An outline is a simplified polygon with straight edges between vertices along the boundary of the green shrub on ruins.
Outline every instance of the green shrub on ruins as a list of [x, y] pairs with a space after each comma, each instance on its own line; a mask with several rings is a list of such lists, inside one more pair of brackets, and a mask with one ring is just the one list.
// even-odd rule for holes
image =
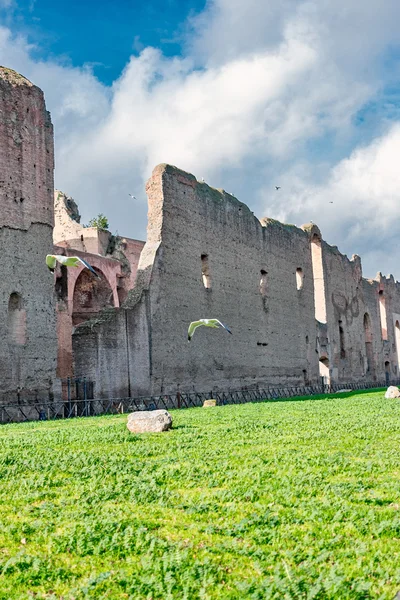
[[134, 436], [126, 430], [126, 415], [1, 426], [0, 431], [0, 599], [8, 600], [25, 598], [46, 599], [213, 599], [320, 599], [392, 599], [400, 585], [400, 448], [399, 441], [400, 401], [383, 399], [383, 392], [317, 400], [289, 401], [173, 411], [174, 429], [168, 433]]
[[108, 219], [104, 214], [100, 213], [96, 217], [92, 218], [85, 227], [96, 227], [97, 229], [104, 230], [108, 230], [109, 228], [109, 224]]

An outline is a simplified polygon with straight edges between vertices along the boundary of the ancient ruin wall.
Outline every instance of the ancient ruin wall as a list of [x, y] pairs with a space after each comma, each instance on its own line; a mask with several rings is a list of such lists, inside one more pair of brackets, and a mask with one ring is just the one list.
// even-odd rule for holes
[[[74, 352], [77, 366], [82, 369], [89, 364], [92, 376], [101, 381], [97, 388], [99, 392], [114, 393], [99, 366], [114, 364], [112, 380], [117, 379], [118, 365], [123, 364], [120, 380], [126, 380], [126, 372], [130, 373], [130, 392], [137, 390], [137, 380], [141, 380], [140, 392], [154, 394], [177, 390], [232, 388], [268, 382], [290, 384], [318, 379], [318, 358], [312, 350], [312, 340], [315, 335], [312, 265], [308, 235], [303, 230], [267, 219], [261, 223], [245, 205], [230, 195], [199, 182], [191, 175], [166, 165], [159, 165], [146, 186], [149, 198], [149, 216], [148, 239], [142, 252], [133, 308], [127, 308], [126, 319], [121, 318], [121, 311], [114, 315], [108, 314], [106, 322], [78, 327], [74, 335]], [[198, 329], [191, 344], [187, 343], [187, 328], [190, 320], [215, 316], [232, 327], [232, 337], [223, 330]], [[139, 371], [126, 359], [126, 344], [137, 363], [143, 366], [149, 356], [149, 372]], [[111, 338], [115, 344], [110, 354]]]
[[394, 280], [393, 276], [385, 277], [379, 272], [374, 280], [363, 280], [363, 286], [367, 309], [371, 315], [372, 327], [372, 338], [374, 353], [373, 360], [377, 376], [381, 379], [385, 376], [387, 380], [391, 378], [398, 378], [400, 373], [400, 283]]
[[46, 110], [42, 91], [14, 71], [0, 67], [0, 242], [1, 263], [0, 268], [0, 400], [15, 400], [18, 393], [22, 399], [35, 397], [37, 390], [41, 397], [51, 394], [55, 384], [57, 346], [55, 315], [54, 281], [45, 264], [45, 255], [52, 251], [54, 168], [53, 143], [53, 130], [49, 114]]
[[[379, 274], [375, 280], [362, 279], [361, 259], [357, 255], [350, 259], [322, 240], [320, 230], [312, 223], [299, 228], [266, 218], [259, 221], [247, 207], [232, 196], [198, 181], [191, 175], [168, 165], [158, 165], [148, 183], [149, 211], [148, 239], [141, 255], [136, 285], [123, 309], [108, 312], [96, 322], [78, 328], [74, 337], [74, 357], [82, 372], [95, 380], [97, 393], [111, 395], [161, 394], [178, 391], [229, 389], [268, 384], [293, 385], [326, 382], [376, 381], [398, 377], [400, 349], [400, 284]], [[232, 329], [232, 337], [223, 330], [198, 329], [190, 345], [186, 340], [189, 321], [209, 317], [217, 317]]]
[[[298, 228], [269, 219], [258, 220], [247, 206], [223, 191], [216, 190], [198, 181], [191, 175], [169, 166], [155, 168], [152, 179], [156, 183], [161, 177], [163, 182], [163, 217], [160, 265], [156, 271], [159, 281], [156, 294], [151, 289], [152, 387], [154, 393], [178, 386], [184, 389], [208, 390], [214, 388], [226, 389], [269, 382], [289, 385], [303, 382], [315, 377], [317, 365], [315, 357], [307, 352], [309, 332], [315, 330], [311, 257], [307, 233]], [[232, 337], [223, 330], [198, 329], [190, 345], [186, 340], [188, 324], [194, 319], [216, 317], [233, 329]], [[301, 286], [297, 280], [297, 272], [301, 269], [302, 274]]]
[[[338, 248], [322, 241], [323, 276], [325, 288], [326, 306], [326, 347], [320, 344], [323, 337], [323, 328], [318, 324], [318, 330], [322, 335], [317, 346], [319, 360], [326, 355], [329, 365], [329, 380], [348, 382], [360, 380], [366, 373], [364, 356], [365, 350], [365, 344], [363, 338], [363, 318], [366, 311], [363, 291], [361, 261], [359, 257], [355, 256], [350, 260], [344, 255], [339, 252]], [[368, 373], [370, 381], [373, 373]]]

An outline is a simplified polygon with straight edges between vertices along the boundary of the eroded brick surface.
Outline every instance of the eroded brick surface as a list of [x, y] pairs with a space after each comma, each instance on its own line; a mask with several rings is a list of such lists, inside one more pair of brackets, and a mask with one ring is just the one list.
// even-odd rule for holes
[[0, 269], [0, 400], [15, 400], [18, 393], [21, 398], [48, 397], [55, 389], [57, 345], [55, 313], [54, 280], [45, 263], [45, 254], [52, 252], [53, 204], [53, 132], [50, 116], [46, 110], [42, 91], [12, 70], [0, 67]]
[[[135, 287], [128, 300], [126, 309], [101, 315], [89, 326], [78, 327], [72, 339], [76, 364], [96, 381], [97, 391], [100, 395], [154, 394], [188, 390], [232, 389], [260, 384], [300, 385], [325, 381], [355, 381], [384, 379], [387, 371], [394, 378], [398, 373], [395, 327], [398, 322], [398, 338], [400, 343], [400, 303], [399, 284], [380, 276], [372, 282], [362, 278], [361, 260], [357, 255], [350, 259], [322, 240], [318, 227], [310, 223], [300, 228], [267, 218], [258, 220], [247, 206], [228, 194], [199, 182], [191, 175], [168, 165], [158, 165], [148, 183], [149, 211], [148, 238], [141, 255]], [[191, 343], [187, 344], [187, 328], [190, 320], [215, 317], [229, 325], [233, 332], [231, 337], [223, 330], [198, 329]], [[382, 289], [385, 299], [387, 325], [382, 325]]]
[[[53, 131], [41, 91], [14, 71], [0, 67], [0, 265], [0, 400], [14, 395], [30, 398], [54, 391], [58, 347], [58, 376], [79, 375], [95, 382], [95, 395], [120, 397], [188, 391], [228, 390], [259, 385], [300, 385], [324, 381], [342, 382], [384, 380], [399, 376], [400, 336], [400, 283], [378, 273], [374, 280], [363, 279], [360, 257], [349, 258], [324, 241], [317, 226], [311, 223], [298, 227], [267, 218], [257, 219], [247, 206], [225, 192], [211, 188], [190, 174], [168, 165], [157, 166], [147, 184], [149, 219], [146, 243], [90, 228], [82, 228], [76, 203], [62, 192], [56, 192], [55, 250], [60, 253], [81, 255], [103, 275], [101, 283], [95, 282], [84, 269], [57, 269], [55, 279], [47, 270], [43, 257], [53, 250]], [[187, 327], [191, 320], [216, 317], [232, 328], [232, 337], [223, 330], [198, 329], [190, 345], [187, 341]], [[56, 327], [55, 299], [58, 317]]]

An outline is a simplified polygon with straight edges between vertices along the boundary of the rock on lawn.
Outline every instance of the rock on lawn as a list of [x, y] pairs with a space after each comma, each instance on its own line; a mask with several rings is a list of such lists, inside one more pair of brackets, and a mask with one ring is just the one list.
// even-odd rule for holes
[[389, 386], [385, 394], [385, 398], [399, 398], [400, 396], [400, 391], [398, 387], [394, 386]]
[[127, 428], [133, 433], [158, 432], [168, 431], [172, 426], [172, 418], [167, 410], [161, 409], [163, 410], [145, 411], [138, 411], [128, 414]]

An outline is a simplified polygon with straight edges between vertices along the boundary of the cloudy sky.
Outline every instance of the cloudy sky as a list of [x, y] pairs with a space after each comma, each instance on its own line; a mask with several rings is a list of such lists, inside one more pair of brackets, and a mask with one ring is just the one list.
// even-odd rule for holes
[[378, 270], [400, 276], [400, 0], [164, 0], [97, 0], [95, 13], [93, 0], [0, 0], [0, 63], [22, 73], [43, 89], [55, 128], [56, 150], [55, 186], [76, 198], [85, 222], [100, 212], [108, 215], [112, 231], [145, 240], [147, 206], [144, 185], [155, 164], [170, 162], [236, 195], [259, 216], [268, 216], [299, 225], [312, 220], [320, 226], [324, 238], [348, 255], [361, 254], [365, 276], [374, 276]]

